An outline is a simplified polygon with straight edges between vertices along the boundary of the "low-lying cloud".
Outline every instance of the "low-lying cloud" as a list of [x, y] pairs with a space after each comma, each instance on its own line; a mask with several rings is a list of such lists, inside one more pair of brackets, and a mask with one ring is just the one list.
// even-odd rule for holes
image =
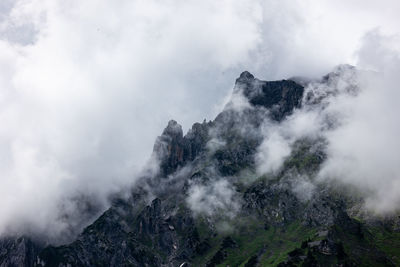
[[188, 196], [186, 200], [189, 207], [195, 215], [203, 215], [211, 217], [224, 218], [232, 219], [239, 211], [241, 206], [240, 203], [240, 197], [231, 183], [225, 179], [219, 179], [206, 184], [195, 184], [191, 185], [188, 191]]
[[328, 159], [321, 172], [321, 177], [331, 177], [354, 185], [359, 188], [366, 190], [366, 201], [367, 206], [379, 212], [398, 210], [400, 206], [400, 168], [399, 164], [400, 154], [400, 126], [399, 121], [400, 107], [397, 100], [400, 96], [400, 90], [398, 78], [400, 71], [400, 54], [398, 37], [383, 36], [375, 31], [366, 35], [363, 45], [359, 52], [361, 66], [371, 67], [379, 73], [366, 73], [360, 75], [359, 80], [361, 91], [357, 97], [342, 100], [334, 105], [334, 110], [343, 114], [343, 124], [326, 135], [329, 144], [328, 149]]
[[257, 158], [260, 173], [273, 172], [280, 169], [284, 161], [290, 153], [293, 143], [297, 140], [304, 138], [315, 140], [323, 137], [326, 141], [326, 160], [317, 176], [319, 181], [333, 180], [353, 186], [361, 191], [365, 198], [367, 208], [379, 213], [391, 212], [400, 209], [400, 168], [398, 163], [400, 158], [400, 142], [398, 138], [400, 131], [398, 116], [400, 109], [398, 102], [400, 95], [398, 76], [400, 72], [400, 54], [398, 36], [384, 36], [378, 29], [368, 33], [363, 39], [358, 54], [358, 64], [357, 69], [347, 66], [340, 66], [330, 74], [329, 80], [312, 82], [306, 88], [302, 107], [280, 124], [265, 123], [264, 141], [260, 147]]

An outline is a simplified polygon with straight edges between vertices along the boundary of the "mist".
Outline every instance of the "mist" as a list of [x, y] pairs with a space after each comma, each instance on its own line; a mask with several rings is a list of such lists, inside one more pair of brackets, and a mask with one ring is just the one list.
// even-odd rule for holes
[[[137, 175], [150, 157], [154, 141], [172, 117], [188, 129], [193, 122], [214, 118], [221, 109], [221, 104], [231, 92], [235, 78], [246, 68], [261, 79], [278, 79], [296, 76], [320, 77], [339, 63], [348, 62], [367, 66], [386, 67], [387, 63], [378, 61], [382, 56], [397, 69], [386, 69], [383, 81], [391, 80], [398, 69], [398, 58], [392, 58], [393, 51], [379, 50], [359, 45], [367, 42], [363, 36], [373, 28], [380, 27], [384, 34], [393, 34], [399, 24], [397, 13], [389, 10], [386, 14], [378, 14], [376, 5], [370, 0], [361, 11], [355, 1], [333, 6], [329, 1], [238, 1], [116, 1], [60, 1], [19, 0], [0, 2], [0, 150], [0, 192], [2, 196], [0, 207], [0, 235], [33, 233], [54, 241], [65, 235], [74, 235], [108, 205], [109, 196], [133, 185]], [[331, 158], [325, 167], [326, 176], [334, 176], [338, 157], [349, 152], [343, 148], [349, 140], [342, 137], [343, 143], [334, 144], [335, 135], [345, 135], [353, 133], [353, 125], [328, 135], [332, 145]], [[361, 147], [371, 138], [377, 138], [377, 149], [388, 146], [393, 148], [399, 143], [390, 143], [391, 138], [379, 142], [381, 136], [368, 133], [357, 146]], [[376, 119], [376, 123], [383, 123], [381, 133], [385, 138], [385, 127], [392, 126], [389, 138], [398, 133], [393, 112], [386, 123]], [[398, 156], [394, 150], [386, 173], [375, 172], [374, 177], [390, 173], [398, 173], [392, 164]], [[397, 110], [377, 104], [375, 115]], [[398, 94], [394, 84], [390, 82], [383, 90]], [[80, 216], [82, 210], [91, 210], [89, 218]], [[360, 105], [353, 115], [358, 118], [364, 106]], [[382, 92], [378, 100], [393, 102], [395, 98], [385, 99]], [[383, 52], [372, 62], [367, 61], [379, 51]], [[370, 125], [365, 121], [361, 126], [369, 130]], [[368, 188], [373, 187], [375, 178], [371, 178]]]
[[400, 167], [398, 163], [400, 158], [400, 142], [398, 138], [400, 131], [399, 118], [400, 108], [396, 100], [400, 95], [400, 90], [398, 80], [398, 73], [400, 73], [400, 49], [398, 36], [385, 36], [376, 30], [365, 35], [359, 51], [359, 66], [378, 71], [377, 73], [361, 73], [358, 78], [361, 91], [357, 97], [340, 100], [331, 108], [338, 113], [342, 113], [343, 124], [331, 132], [327, 133], [328, 145], [328, 159], [321, 171], [320, 176], [337, 179], [345, 183], [351, 184], [362, 189], [366, 196], [366, 207], [380, 214], [399, 210], [400, 200]]
[[[328, 182], [337, 182], [341, 185], [348, 185], [355, 189], [364, 197], [366, 209], [380, 215], [394, 212], [399, 210], [400, 198], [400, 168], [398, 162], [400, 155], [400, 143], [398, 138], [400, 131], [398, 116], [400, 110], [397, 100], [399, 96], [398, 74], [400, 70], [399, 36], [384, 35], [380, 30], [376, 29], [365, 34], [356, 53], [357, 61], [357, 68], [347, 65], [340, 65], [332, 71], [327, 81], [319, 80], [312, 81], [306, 86], [302, 108], [295, 110], [293, 114], [280, 124], [274, 124], [268, 121], [264, 123], [264, 140], [259, 149], [256, 157], [259, 174], [278, 172], [290, 154], [295, 141], [303, 139], [316, 140], [321, 139], [326, 141], [325, 149], [326, 158], [313, 183]], [[301, 184], [310, 183], [310, 179], [298, 178], [300, 187], [293, 191], [298, 194]]]

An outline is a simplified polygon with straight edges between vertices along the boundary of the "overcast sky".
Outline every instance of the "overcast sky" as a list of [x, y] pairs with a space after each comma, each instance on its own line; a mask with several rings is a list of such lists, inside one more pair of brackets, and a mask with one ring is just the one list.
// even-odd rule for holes
[[[133, 180], [135, 173], [150, 156], [154, 141], [170, 119], [176, 119], [186, 130], [195, 122], [214, 118], [231, 91], [235, 78], [244, 70], [248, 70], [261, 79], [280, 79], [298, 76], [318, 77], [328, 72], [337, 64], [344, 63], [374, 67], [359, 61], [359, 50], [367, 33], [378, 30], [384, 36], [395, 36], [400, 28], [400, 2], [395, 0], [372, 1], [368, 0], [329, 1], [325, 0], [282, 1], [148, 0], [139, 1], [125, 0], [110, 1], [102, 0], [0, 0], [0, 192], [2, 199], [0, 206], [0, 233], [5, 232], [9, 224], [34, 225], [41, 230], [56, 228], [56, 211], [60, 201], [81, 191], [101, 198]], [[50, 222], [43, 226], [43, 219]]]

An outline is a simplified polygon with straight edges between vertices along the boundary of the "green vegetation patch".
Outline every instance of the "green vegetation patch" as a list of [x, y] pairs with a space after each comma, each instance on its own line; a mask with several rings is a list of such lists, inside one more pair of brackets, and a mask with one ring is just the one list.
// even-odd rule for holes
[[[207, 253], [194, 259], [193, 264], [196, 266], [204, 266], [219, 257], [214, 256], [223, 256], [223, 261], [216, 264], [216, 266], [244, 266], [249, 261], [254, 261], [256, 256], [259, 260], [260, 266], [275, 266], [279, 263], [286, 260], [289, 252], [301, 246], [302, 241], [306, 240], [315, 236], [316, 230], [304, 226], [299, 222], [292, 223], [283, 227], [266, 227], [263, 221], [252, 217], [247, 217], [232, 223], [235, 230], [231, 233], [208, 235], [208, 242], [211, 246]], [[199, 225], [200, 226], [199, 232], [203, 233], [200, 235], [204, 237], [204, 227], [200, 221]], [[225, 245], [227, 239], [234, 242], [228, 246]]]

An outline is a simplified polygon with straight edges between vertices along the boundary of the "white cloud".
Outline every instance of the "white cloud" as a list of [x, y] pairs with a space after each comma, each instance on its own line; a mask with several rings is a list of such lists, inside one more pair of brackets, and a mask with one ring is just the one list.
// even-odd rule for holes
[[291, 179], [291, 189], [297, 197], [299, 199], [304, 202], [311, 200], [313, 196], [316, 189], [316, 185], [315, 185], [306, 177], [298, 176]]
[[237, 214], [240, 209], [240, 198], [231, 183], [224, 179], [220, 179], [207, 184], [195, 184], [191, 185], [188, 191], [188, 196], [186, 200], [189, 207], [195, 215], [202, 215], [218, 217], [225, 216], [229, 218], [233, 218]]
[[[400, 128], [398, 116], [400, 109], [398, 103], [400, 92], [398, 77], [400, 70], [400, 60], [399, 37], [384, 35], [377, 29], [366, 34], [358, 52], [358, 67], [362, 71], [357, 71], [346, 66], [341, 66], [332, 73], [328, 82], [312, 82], [305, 90], [305, 98], [302, 109], [296, 110], [293, 114], [280, 124], [274, 124], [266, 123], [264, 132], [265, 138], [259, 149], [257, 156], [260, 173], [274, 172], [281, 167], [285, 159], [291, 152], [291, 147], [296, 140], [303, 138], [314, 138], [322, 137], [327, 139], [327, 158], [319, 174], [321, 180], [332, 179], [351, 185], [360, 190], [364, 194], [367, 208], [379, 213], [391, 212], [399, 209], [400, 201], [400, 170], [398, 162], [400, 158]], [[307, 98], [309, 93], [313, 93], [313, 97]]]
[[264, 132], [264, 139], [258, 150], [256, 157], [256, 162], [258, 167], [258, 171], [260, 174], [267, 173], [273, 173], [279, 170], [287, 156], [289, 156], [291, 152], [291, 140], [288, 140], [283, 134], [282, 129], [279, 125], [267, 124], [263, 126], [267, 129]]
[[328, 143], [328, 159], [321, 172], [321, 177], [331, 177], [353, 185], [366, 191], [367, 206], [378, 212], [386, 212], [398, 209], [400, 202], [400, 168], [398, 163], [400, 158], [400, 143], [399, 139], [400, 129], [398, 115], [400, 111], [398, 100], [400, 96], [400, 89], [398, 83], [398, 73], [400, 73], [400, 54], [398, 48], [388, 44], [399, 44], [395, 42], [387, 42], [397, 40], [396, 36], [391, 37], [382, 35], [378, 32], [371, 32], [365, 36], [359, 55], [359, 61], [361, 65], [365, 65], [379, 71], [379, 73], [365, 73], [359, 76], [361, 91], [357, 97], [344, 99], [335, 103], [331, 108], [345, 118], [342, 125], [333, 131], [327, 133]]

